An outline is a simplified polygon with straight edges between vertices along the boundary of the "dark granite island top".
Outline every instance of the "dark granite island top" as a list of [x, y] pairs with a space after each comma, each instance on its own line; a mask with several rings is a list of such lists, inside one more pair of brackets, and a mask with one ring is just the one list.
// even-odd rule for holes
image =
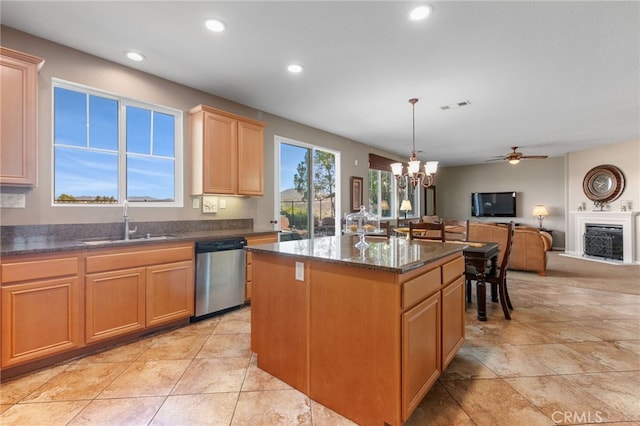
[[464, 341], [464, 244], [409, 240], [398, 238], [368, 238], [369, 247], [361, 253], [355, 246], [358, 237], [342, 236], [292, 241], [246, 247], [252, 259], [251, 350], [257, 354], [258, 367], [294, 387], [318, 402], [359, 424], [403, 425], [450, 362]]
[[339, 237], [324, 237], [311, 240], [298, 240], [247, 247], [246, 250], [254, 252], [275, 253], [283, 256], [287, 256], [312, 259], [363, 268], [398, 273], [404, 273], [453, 254], [462, 251], [465, 246], [459, 244], [424, 241], [410, 241], [405, 238], [385, 238], [373, 237], [366, 240], [369, 244], [368, 248], [362, 251], [354, 247], [359, 238], [355, 236], [343, 236]]

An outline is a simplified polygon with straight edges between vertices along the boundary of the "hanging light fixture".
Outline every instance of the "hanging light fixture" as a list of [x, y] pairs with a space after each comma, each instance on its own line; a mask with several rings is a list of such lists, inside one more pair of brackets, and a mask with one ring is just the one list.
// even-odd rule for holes
[[415, 144], [415, 104], [419, 101], [416, 97], [409, 100], [412, 105], [413, 113], [413, 135], [411, 155], [408, 162], [407, 171], [403, 172], [404, 167], [403, 163], [394, 163], [390, 165], [397, 181], [398, 189], [404, 190], [410, 182], [415, 187], [419, 185], [427, 188], [433, 185], [435, 180], [435, 174], [437, 171], [438, 161], [426, 161], [424, 167], [424, 171], [420, 171], [420, 160], [417, 159]]

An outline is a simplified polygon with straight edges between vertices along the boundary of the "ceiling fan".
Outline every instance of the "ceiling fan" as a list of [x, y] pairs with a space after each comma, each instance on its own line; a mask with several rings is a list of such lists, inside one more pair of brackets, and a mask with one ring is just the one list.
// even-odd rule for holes
[[513, 151], [501, 156], [495, 156], [495, 158], [487, 161], [494, 161], [507, 160], [511, 164], [518, 164], [521, 159], [544, 159], [548, 158], [548, 155], [529, 155], [531, 156], [524, 155], [520, 152], [517, 151], [518, 147], [511, 147], [512, 150]]

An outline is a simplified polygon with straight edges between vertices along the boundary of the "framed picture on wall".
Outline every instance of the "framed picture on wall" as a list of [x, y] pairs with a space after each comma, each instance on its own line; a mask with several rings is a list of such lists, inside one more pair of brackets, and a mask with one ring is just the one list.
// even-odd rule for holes
[[353, 176], [350, 178], [351, 188], [351, 200], [350, 207], [352, 212], [359, 211], [360, 207], [363, 203], [363, 177], [358, 177]]

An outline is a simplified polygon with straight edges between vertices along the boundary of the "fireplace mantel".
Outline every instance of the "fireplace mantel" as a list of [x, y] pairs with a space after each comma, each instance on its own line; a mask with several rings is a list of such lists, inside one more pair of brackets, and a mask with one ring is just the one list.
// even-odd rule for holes
[[623, 263], [634, 263], [636, 242], [635, 241], [636, 234], [635, 229], [635, 216], [640, 212], [634, 211], [620, 211], [616, 212], [606, 211], [570, 211], [570, 223], [572, 226], [572, 236], [574, 243], [574, 251], [566, 254], [582, 257], [584, 253], [584, 243], [583, 236], [585, 232], [587, 224], [612, 225], [621, 225], [623, 229]]

